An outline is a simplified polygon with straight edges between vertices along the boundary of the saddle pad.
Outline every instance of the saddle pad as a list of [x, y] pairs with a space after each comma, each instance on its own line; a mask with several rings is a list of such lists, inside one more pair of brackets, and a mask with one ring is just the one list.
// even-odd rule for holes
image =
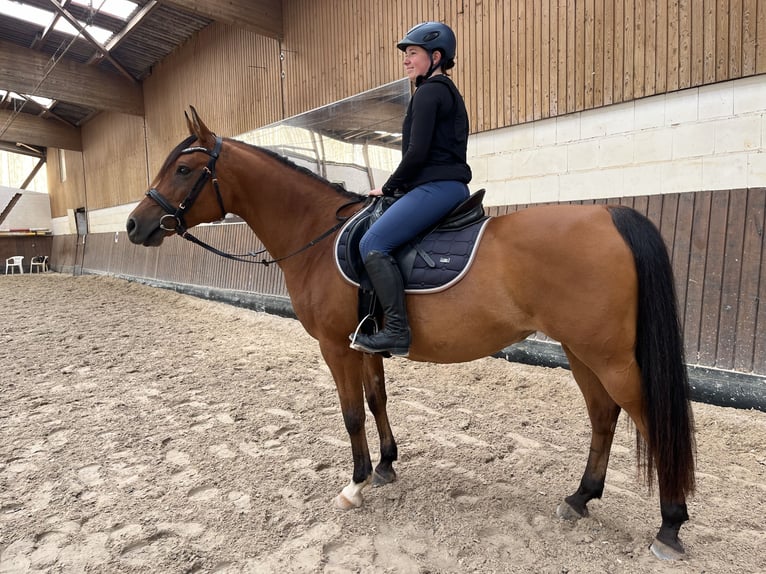
[[[425, 293], [442, 291], [457, 283], [469, 270], [489, 218], [485, 218], [462, 228], [453, 230], [435, 230], [424, 237], [416, 244], [408, 244], [398, 249], [393, 255], [399, 263], [405, 283], [405, 291], [409, 293]], [[368, 217], [370, 208], [366, 208], [350, 219], [339, 232], [335, 245], [335, 256], [336, 264], [344, 280], [359, 288], [363, 268], [358, 250], [359, 240], [369, 226]]]

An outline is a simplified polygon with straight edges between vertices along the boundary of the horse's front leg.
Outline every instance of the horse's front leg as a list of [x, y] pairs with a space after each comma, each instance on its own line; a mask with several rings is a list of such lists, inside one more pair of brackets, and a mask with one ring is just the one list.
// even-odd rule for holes
[[351, 481], [335, 499], [335, 505], [342, 509], [359, 508], [363, 502], [362, 490], [369, 483], [372, 472], [372, 465], [365, 430], [365, 415], [363, 381], [363, 354], [348, 349], [347, 344], [339, 345], [320, 341], [320, 349], [334, 379], [338, 393], [345, 426], [350, 438], [354, 468]]
[[381, 486], [396, 481], [396, 473], [393, 467], [393, 463], [398, 457], [398, 449], [392, 432], [387, 414], [387, 396], [385, 388], [385, 378], [382, 357], [378, 355], [364, 354], [364, 388], [369, 408], [375, 418], [377, 430], [380, 438], [380, 460], [374, 471], [372, 480], [373, 486]]

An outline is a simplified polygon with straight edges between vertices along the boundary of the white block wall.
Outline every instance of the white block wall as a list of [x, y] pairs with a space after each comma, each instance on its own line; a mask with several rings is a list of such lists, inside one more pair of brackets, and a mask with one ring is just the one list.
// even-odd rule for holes
[[766, 187], [766, 74], [647, 98], [527, 124], [472, 135], [469, 139], [469, 161], [474, 173], [471, 189], [487, 188], [486, 205], [505, 205], [726, 189]]
[[[531, 123], [475, 134], [469, 138], [468, 159], [473, 171], [472, 190], [487, 188], [485, 206], [510, 205], [562, 201], [766, 186], [766, 74], [754, 77], [675, 92]], [[124, 231], [127, 217], [137, 203], [89, 212], [89, 233]], [[53, 219], [53, 235], [76, 233], [72, 216]]]
[[[139, 202], [132, 203], [108, 208], [92, 210], [87, 213], [88, 223], [88, 233], [120, 232], [125, 231], [126, 223], [129, 215]], [[52, 219], [53, 233], [55, 235], [77, 234], [77, 230], [73, 211], [69, 210], [67, 217], [60, 217]]]

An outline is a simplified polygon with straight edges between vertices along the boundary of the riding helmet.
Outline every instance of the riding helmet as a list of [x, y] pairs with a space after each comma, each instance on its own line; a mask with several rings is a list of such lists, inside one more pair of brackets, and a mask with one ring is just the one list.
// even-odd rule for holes
[[418, 24], [410, 29], [402, 40], [397, 43], [397, 48], [404, 52], [408, 46], [415, 45], [422, 47], [432, 54], [434, 50], [441, 50], [444, 61], [450, 61], [454, 60], [456, 51], [456, 38], [454, 33], [450, 27], [440, 22], [429, 21]]

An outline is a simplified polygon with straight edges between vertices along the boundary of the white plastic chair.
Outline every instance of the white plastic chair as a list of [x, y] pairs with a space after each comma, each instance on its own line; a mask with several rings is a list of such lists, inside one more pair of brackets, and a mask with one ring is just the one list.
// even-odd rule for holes
[[49, 256], [36, 256], [32, 258], [30, 266], [30, 273], [32, 273], [35, 268], [38, 268], [38, 272], [48, 272], [48, 262]]
[[8, 274], [10, 268], [11, 273], [14, 274], [17, 267], [21, 274], [25, 273], [24, 272], [23, 267], [23, 256], [14, 256], [6, 259], [6, 265], [5, 274]]

